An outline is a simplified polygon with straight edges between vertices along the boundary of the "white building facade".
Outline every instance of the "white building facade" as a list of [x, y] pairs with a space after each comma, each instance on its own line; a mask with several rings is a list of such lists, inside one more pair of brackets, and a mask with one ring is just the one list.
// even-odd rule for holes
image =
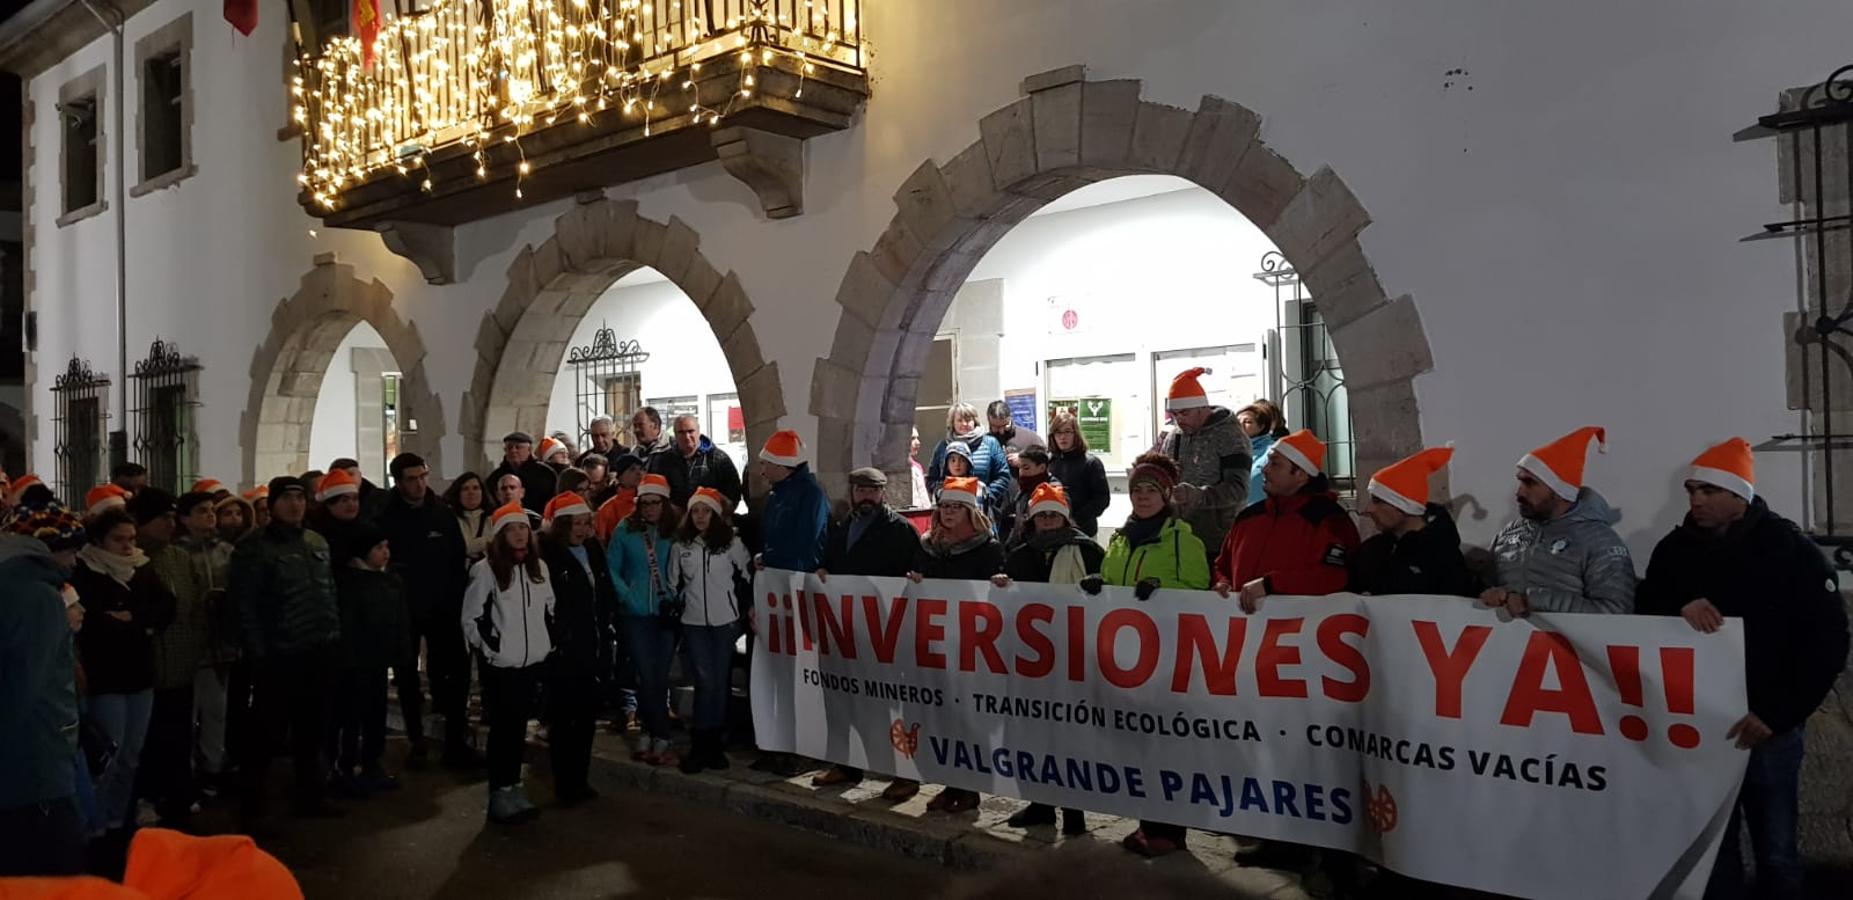
[[[1526, 451], [1586, 423], [1608, 427], [1611, 452], [1591, 462], [1589, 478], [1621, 512], [1620, 530], [1640, 555], [1683, 514], [1682, 467], [1702, 448], [1736, 433], [1756, 442], [1805, 429], [1787, 380], [1784, 314], [1796, 310], [1797, 253], [1786, 242], [1738, 243], [1762, 223], [1783, 218], [1773, 142], [1733, 143], [1732, 134], [1775, 106], [1780, 91], [1818, 81], [1843, 63], [1853, 8], [1826, 0], [1772, 4], [1367, 2], [861, 0], [860, 31], [871, 96], [849, 127], [803, 141], [801, 214], [773, 218], [763, 192], [718, 160], [537, 203], [508, 196], [504, 213], [455, 226], [441, 278], [387, 246], [420, 238], [325, 226], [298, 204], [301, 139], [290, 132], [289, 24], [276, 5], [245, 38], [205, 0], [130, 1], [120, 52], [102, 25], [66, 48], [44, 34], [89, 13], [79, 4], [42, 0], [12, 24], [0, 52], [25, 76], [29, 460], [41, 474], [57, 469], [61, 427], [55, 378], [76, 358], [110, 380], [100, 405], [134, 448], [138, 399], [121, 388], [157, 338], [197, 361], [192, 471], [246, 484], [327, 462], [309, 458], [316, 394], [334, 351], [358, 321], [371, 325], [400, 367], [402, 446], [431, 456], [441, 476], [484, 464], [506, 430], [544, 430], [564, 352], [596, 324], [586, 313], [616, 279], [648, 265], [694, 302], [724, 360], [739, 404], [749, 447], [779, 427], [803, 433], [830, 485], [861, 464], [901, 471], [928, 348], [961, 284], [986, 277], [978, 259], [1035, 210], [1082, 185], [1125, 174], [1173, 175], [1213, 193], [1250, 220], [1299, 271], [1324, 316], [1347, 376], [1361, 474], [1427, 444], [1456, 443], [1450, 486], [1468, 541], [1483, 542], [1511, 514], [1512, 465]], [[182, 53], [184, 138], [178, 169], [146, 178], [147, 55]], [[101, 190], [82, 208], [70, 209], [72, 98], [94, 98]], [[1775, 509], [1799, 518], [1812, 487], [1800, 455], [1763, 454], [1757, 484]], [[1245, 244], [1224, 254], [1197, 246], [1195, 279], [1254, 290], [1255, 253]], [[1184, 335], [1223, 314], [1168, 303], [1165, 326]], [[1135, 301], [1135, 272], [1084, 303], [1114, 307]], [[997, 387], [1039, 384], [1017, 361]], [[1157, 292], [1179, 289], [1169, 276], [1146, 279]]]

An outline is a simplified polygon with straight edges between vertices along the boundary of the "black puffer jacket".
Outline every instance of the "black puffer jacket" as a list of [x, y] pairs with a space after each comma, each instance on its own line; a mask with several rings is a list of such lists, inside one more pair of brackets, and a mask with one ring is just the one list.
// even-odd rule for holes
[[322, 537], [315, 532], [274, 522], [240, 540], [230, 563], [231, 596], [237, 605], [238, 619], [243, 626], [245, 654], [255, 658], [291, 655], [338, 643], [340, 635], [340, 616], [334, 586], [329, 547]]
[[1014, 581], [1033, 583], [1048, 583], [1057, 552], [1065, 546], [1075, 546], [1079, 548], [1086, 574], [1099, 574], [1106, 550], [1090, 537], [1076, 529], [1068, 531], [1058, 543], [1050, 544], [1030, 538], [1010, 551], [1004, 565], [1004, 573]]
[[1746, 516], [1719, 537], [1696, 527], [1688, 520], [1659, 542], [1650, 559], [1646, 577], [1636, 592], [1636, 613], [1650, 615], [1679, 615], [1683, 607], [1695, 599], [1708, 599], [1724, 616], [1743, 618], [1749, 707], [1774, 733], [1782, 734], [1803, 723], [1821, 703], [1846, 664], [1849, 644], [1847, 615], [1834, 572], [1818, 548], [1794, 524], [1769, 510], [1762, 498], [1756, 498]]
[[921, 548], [919, 534], [909, 522], [884, 504], [871, 514], [874, 518], [853, 548], [848, 545], [849, 530], [853, 515], [831, 523], [826, 536], [822, 567], [830, 574], [902, 577], [908, 572]]
[[512, 472], [518, 476], [524, 487], [522, 506], [537, 514], [544, 512], [545, 505], [556, 495], [557, 473], [553, 468], [538, 460], [531, 458], [518, 467], [512, 466], [505, 460], [484, 478], [485, 492], [493, 496], [495, 492], [495, 486], [502, 476]]
[[344, 667], [355, 669], [380, 669], [403, 664], [409, 655], [410, 637], [405, 590], [399, 578], [391, 573], [344, 564], [333, 572], [340, 611], [342, 658]]
[[1414, 594], [1477, 596], [1479, 589], [1466, 564], [1457, 527], [1444, 506], [1429, 503], [1425, 516], [1427, 523], [1423, 529], [1397, 537], [1388, 533], [1379, 533], [1364, 541], [1355, 555], [1350, 569], [1348, 589], [1353, 592], [1377, 595]]
[[[154, 650], [150, 633], [167, 627], [175, 619], [176, 602], [150, 564], [135, 569], [127, 587], [80, 559], [69, 580], [86, 610], [84, 627], [77, 635], [77, 645], [90, 694], [128, 694], [150, 689], [155, 685]], [[123, 622], [110, 614], [126, 611], [132, 618]]]
[[596, 672], [603, 658], [603, 650], [609, 645], [618, 604], [604, 549], [593, 537], [583, 544], [591, 570], [590, 576], [565, 544], [549, 538], [543, 542], [544, 560], [549, 569], [555, 600], [550, 632], [555, 646], [555, 665], [590, 674]]
[[467, 578], [467, 550], [458, 519], [435, 493], [428, 492], [420, 505], [410, 504], [395, 488], [382, 505], [377, 523], [386, 534], [391, 552], [391, 569], [409, 588], [406, 599], [409, 614], [414, 621], [422, 621], [437, 611], [449, 619], [458, 615]]
[[923, 535], [919, 541], [912, 569], [927, 578], [961, 580], [985, 580], [1003, 571], [1004, 553], [1001, 543], [989, 533], [982, 533], [962, 543], [948, 547], [932, 543]]
[[1097, 456], [1079, 451], [1067, 453], [1058, 452], [1051, 448], [1050, 474], [1065, 488], [1071, 507], [1071, 517], [1078, 528], [1090, 538], [1098, 535], [1098, 517], [1105, 512], [1111, 501], [1111, 489], [1103, 465]]

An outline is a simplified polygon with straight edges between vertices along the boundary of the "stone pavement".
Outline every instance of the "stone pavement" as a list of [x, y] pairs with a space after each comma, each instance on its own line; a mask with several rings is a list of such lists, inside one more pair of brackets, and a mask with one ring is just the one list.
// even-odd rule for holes
[[1806, 742], [1807, 746], [1802, 778], [1800, 839], [1803, 856], [1810, 871], [1810, 884], [1818, 896], [1853, 897], [1853, 669], [1843, 670], [1835, 689], [1807, 724]]
[[[873, 776], [852, 787], [812, 788], [809, 774], [790, 779], [749, 769], [751, 754], [731, 753], [731, 769], [690, 776], [670, 767], [653, 767], [630, 760], [623, 739], [600, 732], [594, 750], [592, 780], [595, 788], [657, 792], [822, 834], [850, 843], [934, 861], [953, 869], [993, 868], [1066, 842], [1083, 841], [1114, 845], [1137, 826], [1134, 821], [1089, 813], [1087, 836], [1064, 839], [1054, 825], [1026, 830], [1007, 827], [1003, 822], [1024, 805], [1021, 801], [986, 795], [978, 810], [958, 815], [926, 812], [926, 805], [939, 789], [925, 785], [916, 797], [898, 805], [879, 798], [889, 781]], [[1301, 900], [1310, 896], [1295, 875], [1237, 865], [1232, 856], [1237, 846], [1233, 839], [1192, 831], [1189, 851], [1151, 862], [1154, 867], [1180, 872], [1206, 872], [1231, 888], [1230, 896], [1254, 900]]]

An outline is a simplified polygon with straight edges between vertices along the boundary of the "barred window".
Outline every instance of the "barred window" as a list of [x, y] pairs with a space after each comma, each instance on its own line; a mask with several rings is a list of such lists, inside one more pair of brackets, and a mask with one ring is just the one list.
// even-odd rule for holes
[[177, 493], [184, 492], [198, 477], [198, 439], [196, 430], [199, 364], [196, 358], [183, 356], [175, 345], [157, 339], [151, 347], [148, 357], [136, 364], [133, 378], [136, 406], [132, 411], [135, 422], [135, 447], [137, 460], [149, 469], [148, 484]]
[[107, 393], [110, 382], [106, 376], [91, 369], [89, 362], [73, 356], [65, 372], [57, 376], [51, 389], [55, 399], [56, 413], [55, 420], [56, 494], [68, 505], [76, 509], [82, 509], [83, 494], [102, 481], [104, 443], [108, 416]]

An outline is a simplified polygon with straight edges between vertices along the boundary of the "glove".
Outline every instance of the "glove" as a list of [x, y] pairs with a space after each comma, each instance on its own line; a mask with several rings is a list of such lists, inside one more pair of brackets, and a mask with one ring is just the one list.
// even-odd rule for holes
[[1135, 597], [1140, 601], [1147, 601], [1161, 585], [1157, 577], [1148, 577], [1137, 582], [1135, 589]]
[[1100, 593], [1105, 583], [1103, 577], [1097, 574], [1092, 574], [1083, 577], [1079, 583], [1080, 588], [1087, 594], [1091, 596], [1098, 596]]

